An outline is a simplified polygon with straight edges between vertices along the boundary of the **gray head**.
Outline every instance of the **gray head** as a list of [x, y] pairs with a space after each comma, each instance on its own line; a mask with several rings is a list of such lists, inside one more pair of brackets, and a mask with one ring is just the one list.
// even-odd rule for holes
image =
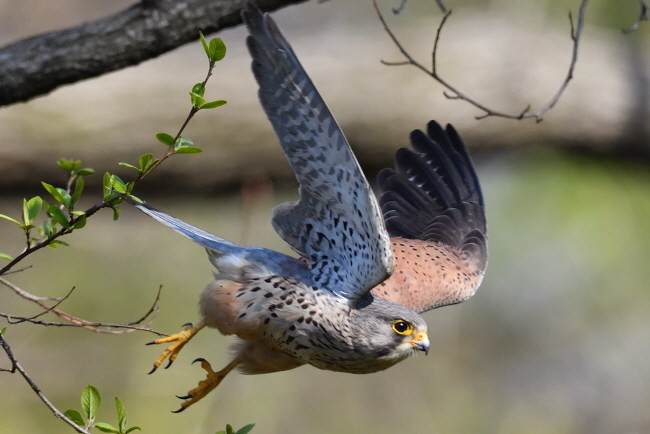
[[352, 322], [357, 331], [358, 351], [367, 353], [374, 362], [368, 368], [368, 372], [383, 370], [420, 351], [428, 353], [430, 344], [427, 333], [427, 326], [423, 318], [417, 313], [399, 304], [369, 294], [356, 306]]

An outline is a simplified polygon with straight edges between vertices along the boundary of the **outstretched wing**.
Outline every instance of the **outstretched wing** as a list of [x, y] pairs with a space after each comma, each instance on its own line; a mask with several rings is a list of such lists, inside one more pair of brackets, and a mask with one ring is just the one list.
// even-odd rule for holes
[[448, 125], [444, 131], [437, 122], [430, 121], [426, 134], [418, 129], [411, 133], [411, 149], [400, 148], [395, 155], [396, 168], [382, 170], [377, 178], [383, 193], [380, 200], [388, 232], [393, 238], [396, 260], [395, 274], [374, 291], [377, 295], [390, 299], [419, 312], [445, 305], [459, 303], [474, 294], [481, 281], [487, 265], [487, 230], [483, 198], [477, 176], [466, 148], [453, 127]]
[[274, 210], [273, 225], [280, 236], [309, 261], [315, 284], [344, 297], [356, 300], [389, 276], [393, 268], [392, 250], [381, 212], [373, 193], [338, 125], [289, 45], [270, 16], [262, 13], [253, 3], [248, 2], [242, 16], [250, 32], [246, 42], [253, 59], [252, 68], [259, 87], [259, 99], [275, 130], [287, 158], [300, 184], [300, 201], [282, 204]]

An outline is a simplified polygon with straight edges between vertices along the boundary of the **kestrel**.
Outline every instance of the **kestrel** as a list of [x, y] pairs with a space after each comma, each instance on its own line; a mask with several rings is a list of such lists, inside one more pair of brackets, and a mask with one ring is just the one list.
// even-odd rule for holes
[[430, 346], [425, 322], [419, 313], [433, 308], [462, 302], [474, 294], [482, 280], [487, 263], [487, 234], [482, 192], [468, 152], [453, 127], [441, 128], [434, 120], [428, 124], [426, 133], [415, 129], [410, 135], [411, 149], [399, 149], [396, 154], [396, 168], [380, 171], [378, 182], [383, 194], [377, 201], [343, 133], [272, 18], [249, 1], [241, 15], [250, 33], [246, 41], [252, 57], [252, 69], [259, 86], [259, 98], [301, 187], [299, 201], [281, 204], [273, 210], [272, 225], [280, 236], [298, 254], [297, 258], [263, 248], [237, 245], [142, 204], [135, 204], [140, 210], [206, 248], [209, 258], [217, 270], [214, 281], [205, 289], [200, 298], [200, 321], [179, 333], [151, 343], [173, 342], [155, 363], [152, 372], [168, 357], [170, 365], [184, 345], [204, 326], [218, 329], [223, 335], [235, 335], [233, 360], [221, 371], [215, 373], [207, 361], [198, 359], [209, 375], [183, 398], [179, 412], [203, 398], [234, 368], [245, 374], [258, 374], [289, 370], [305, 364], [328, 370], [352, 373], [370, 373], [383, 370], [420, 351], [428, 353]]

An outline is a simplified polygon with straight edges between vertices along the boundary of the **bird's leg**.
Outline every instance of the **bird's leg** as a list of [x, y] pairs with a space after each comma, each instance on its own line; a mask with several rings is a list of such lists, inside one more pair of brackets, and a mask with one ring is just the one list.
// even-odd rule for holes
[[181, 408], [173, 413], [180, 413], [193, 404], [197, 402], [207, 395], [211, 391], [216, 388], [229, 372], [233, 370], [242, 360], [238, 357], [237, 357], [221, 370], [217, 372], [213, 370], [209, 362], [201, 358], [197, 359], [192, 363], [201, 362], [201, 367], [207, 372], [207, 376], [205, 380], [200, 381], [197, 387], [189, 391], [186, 396], [177, 396], [178, 398], [186, 400], [181, 404]]
[[167, 366], [164, 368], [169, 368], [178, 355], [181, 350], [190, 339], [203, 328], [206, 327], [202, 320], [194, 326], [190, 323], [185, 325], [183, 331], [174, 334], [165, 338], [155, 340], [146, 344], [148, 345], [161, 344], [161, 343], [174, 342], [166, 348], [158, 359], [154, 363], [153, 369], [148, 373], [150, 374], [156, 371], [156, 370], [168, 356], [169, 357]]

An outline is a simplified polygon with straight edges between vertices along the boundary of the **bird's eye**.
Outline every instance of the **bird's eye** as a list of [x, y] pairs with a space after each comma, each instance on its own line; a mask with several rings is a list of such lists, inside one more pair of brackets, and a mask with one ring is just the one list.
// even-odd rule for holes
[[397, 320], [392, 323], [392, 328], [397, 334], [402, 335], [408, 335], [412, 333], [414, 329], [413, 325], [403, 320]]

